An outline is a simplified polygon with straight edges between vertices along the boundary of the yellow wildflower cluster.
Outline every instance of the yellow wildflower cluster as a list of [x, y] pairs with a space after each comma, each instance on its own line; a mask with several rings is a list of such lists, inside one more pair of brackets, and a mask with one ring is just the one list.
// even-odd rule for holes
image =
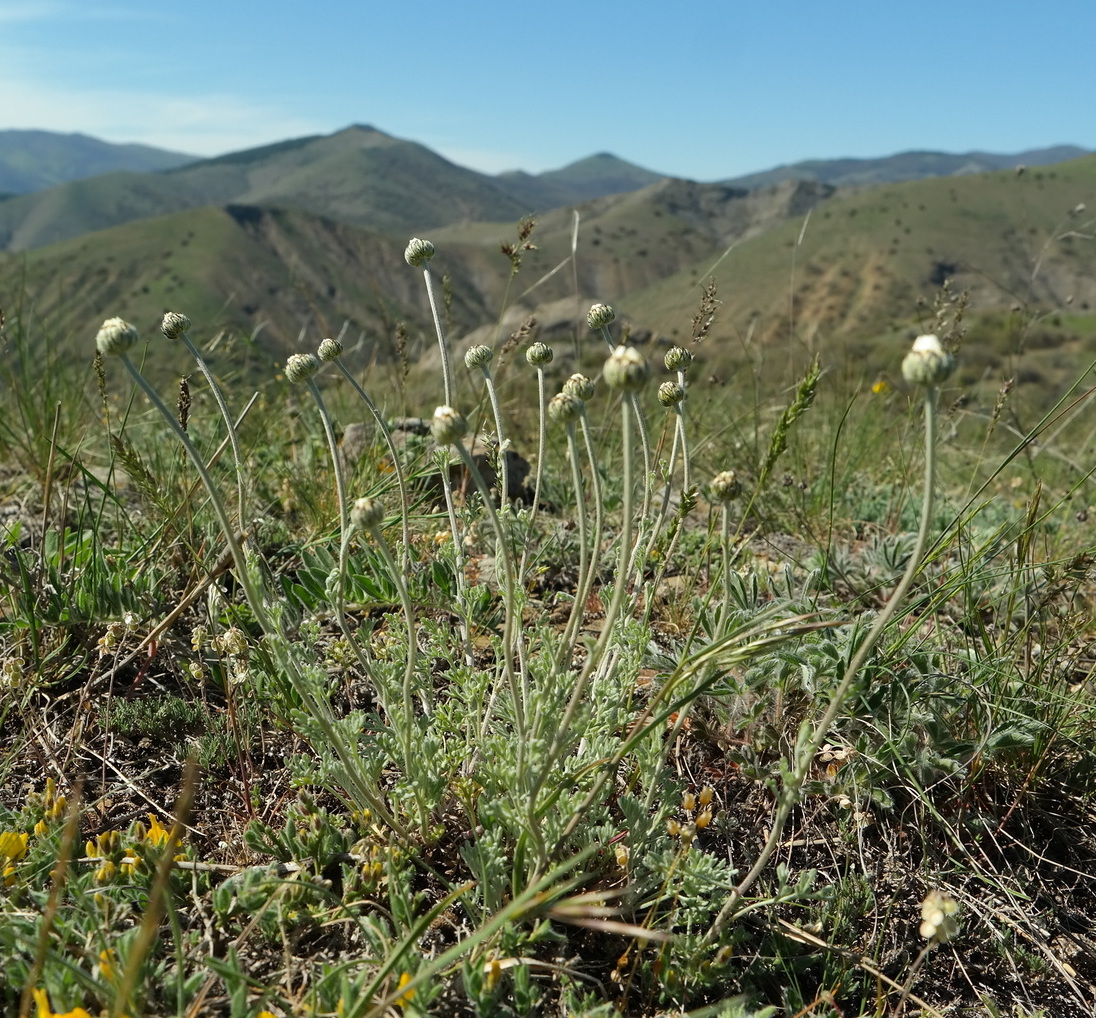
[[671, 837], [679, 838], [684, 848], [688, 848], [696, 838], [697, 831], [706, 828], [711, 822], [713, 815], [711, 805], [714, 795], [714, 788], [706, 785], [699, 793], [687, 792], [683, 795], [682, 808], [686, 816], [684, 823], [674, 817], [667, 820], [667, 829]]
[[36, 1005], [36, 1018], [93, 1018], [83, 1007], [78, 1007], [66, 1012], [54, 1012], [51, 1007], [46, 989], [34, 989], [33, 994]]
[[16, 881], [16, 868], [14, 864], [26, 854], [29, 837], [28, 832], [2, 831], [0, 835], [0, 882], [5, 886], [10, 886]]
[[119, 871], [126, 877], [131, 877], [142, 868], [145, 851], [148, 847], [159, 849], [169, 840], [170, 832], [161, 823], [155, 814], [148, 813], [149, 826], [138, 820], [129, 831], [130, 844], [123, 846], [122, 837], [117, 831], [107, 831], [85, 842], [85, 857], [99, 862], [94, 877], [96, 883], [101, 885], [111, 882]]

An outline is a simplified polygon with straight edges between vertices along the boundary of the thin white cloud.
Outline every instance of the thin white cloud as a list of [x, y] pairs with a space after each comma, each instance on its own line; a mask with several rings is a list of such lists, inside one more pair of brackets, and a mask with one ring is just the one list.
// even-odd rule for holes
[[303, 135], [323, 132], [334, 129], [237, 96], [212, 94], [185, 97], [120, 89], [69, 89], [59, 85], [28, 84], [25, 80], [8, 80], [0, 70], [0, 94], [19, 95], [19, 101], [5, 109], [0, 128], [79, 132], [117, 143], [140, 143], [201, 156], [215, 155]]
[[71, 5], [61, 2], [50, 2], [50, 0], [37, 0], [22, 3], [8, 1], [0, 7], [0, 23], [7, 24], [52, 21], [72, 13]]
[[493, 174], [514, 170], [522, 170], [533, 173], [556, 167], [549, 167], [542, 165], [540, 160], [514, 153], [500, 150], [464, 148], [440, 144], [430, 146], [450, 161], [464, 167], [474, 169], [482, 173]]

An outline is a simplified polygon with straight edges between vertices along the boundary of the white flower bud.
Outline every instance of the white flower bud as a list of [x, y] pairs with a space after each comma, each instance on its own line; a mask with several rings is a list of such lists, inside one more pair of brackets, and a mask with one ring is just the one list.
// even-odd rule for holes
[[319, 367], [319, 359], [311, 353], [298, 353], [292, 355], [287, 359], [284, 371], [286, 379], [292, 384], [298, 384], [308, 380], [316, 373]]
[[595, 383], [586, 376], [580, 373], [575, 373], [563, 384], [562, 391], [585, 402], [592, 398], [595, 390]]
[[163, 317], [161, 325], [161, 331], [166, 338], [170, 339], [174, 339], [183, 333], [189, 332], [191, 325], [189, 318], [181, 313], [173, 312], [167, 312]]
[[590, 307], [587, 317], [589, 326], [593, 329], [598, 329], [607, 326], [616, 319], [615, 311], [610, 305], [602, 303], [595, 303]]
[[455, 444], [461, 440], [467, 432], [467, 424], [463, 416], [453, 408], [448, 406], [439, 406], [435, 410], [431, 424], [431, 432], [435, 440], [442, 445], [448, 445]]
[[716, 475], [712, 480], [710, 484], [711, 495], [715, 501], [723, 503], [733, 500], [738, 494], [741, 487], [736, 474], [733, 470], [725, 470]]
[[139, 338], [139, 334], [136, 328], [119, 317], [105, 320], [96, 335], [96, 344], [99, 352], [105, 356], [123, 354], [133, 347]]
[[477, 368], [484, 368], [493, 360], [493, 352], [491, 348], [481, 344], [470, 347], [466, 352], [464, 358], [466, 367], [470, 369]]
[[551, 363], [554, 357], [553, 349], [542, 342], [535, 342], [528, 349], [526, 353], [527, 360], [530, 365], [538, 367]]
[[938, 386], [950, 375], [955, 365], [955, 357], [944, 349], [937, 335], [922, 335], [916, 339], [911, 350], [904, 359], [902, 365], [902, 373], [907, 382], [918, 385], [931, 386]]
[[404, 256], [408, 264], [414, 267], [421, 267], [432, 258], [435, 252], [434, 246], [430, 241], [417, 238], [412, 238], [408, 244]]
[[659, 386], [657, 397], [661, 405], [668, 409], [677, 405], [683, 401], [685, 394], [683, 387], [676, 381], [671, 380], [663, 383]]
[[319, 345], [317, 351], [317, 355], [320, 361], [327, 363], [333, 361], [340, 356], [343, 350], [343, 345], [339, 340], [332, 338], [325, 338]]
[[380, 526], [384, 518], [384, 509], [380, 502], [371, 498], [366, 497], [355, 500], [350, 512], [350, 521], [353, 527], [360, 530], [371, 530]]
[[649, 365], [641, 353], [633, 347], [621, 345], [616, 347], [604, 365], [603, 376], [610, 388], [632, 392], [640, 390], [649, 378]]
[[692, 354], [687, 350], [679, 346], [674, 346], [665, 354], [664, 363], [667, 370], [676, 371], [685, 371], [691, 364], [693, 360]]
[[575, 396], [562, 391], [553, 397], [549, 402], [547, 409], [548, 416], [553, 421], [563, 423], [573, 422], [581, 416], [583, 407], [583, 402]]

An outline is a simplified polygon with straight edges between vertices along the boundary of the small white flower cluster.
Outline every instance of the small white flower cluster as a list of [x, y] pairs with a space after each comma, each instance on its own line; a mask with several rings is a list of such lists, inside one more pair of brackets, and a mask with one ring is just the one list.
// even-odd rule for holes
[[919, 932], [923, 938], [936, 943], [946, 943], [955, 937], [959, 931], [958, 923], [955, 917], [958, 913], [958, 904], [951, 896], [933, 889], [925, 898], [921, 906], [922, 921]]

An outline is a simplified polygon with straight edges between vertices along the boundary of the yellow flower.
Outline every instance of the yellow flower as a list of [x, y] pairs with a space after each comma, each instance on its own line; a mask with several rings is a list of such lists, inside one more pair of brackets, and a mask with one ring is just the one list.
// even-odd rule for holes
[[67, 1012], [54, 1012], [50, 1006], [47, 993], [44, 989], [34, 989], [33, 994], [37, 1008], [37, 1018], [93, 1018], [87, 1011], [80, 1006]]
[[0, 860], [7, 862], [14, 862], [21, 858], [26, 853], [29, 836], [26, 832], [5, 831], [0, 833]]
[[881, 378], [874, 383], [871, 388], [871, 392], [876, 395], [880, 395], [885, 394], [890, 391], [890, 386], [886, 380]]
[[28, 838], [28, 832], [16, 832], [6, 831], [0, 833], [0, 882], [5, 886], [10, 886], [15, 883], [17, 877], [14, 863], [26, 854]]
[[[407, 1006], [412, 1000], [416, 994], [416, 990], [412, 988], [403, 993], [396, 999], [396, 1003], [403, 1007]], [[402, 989], [412, 981], [412, 976], [408, 971], [403, 971], [399, 979], [398, 989]]]
[[147, 814], [150, 822], [150, 826], [147, 835], [147, 840], [156, 846], [160, 846], [167, 842], [171, 832], [163, 827], [155, 814]]
[[117, 958], [113, 949], [101, 950], [99, 957], [100, 961], [99, 968], [100, 973], [104, 979], [113, 984], [117, 981], [118, 973], [116, 965], [117, 963]]

